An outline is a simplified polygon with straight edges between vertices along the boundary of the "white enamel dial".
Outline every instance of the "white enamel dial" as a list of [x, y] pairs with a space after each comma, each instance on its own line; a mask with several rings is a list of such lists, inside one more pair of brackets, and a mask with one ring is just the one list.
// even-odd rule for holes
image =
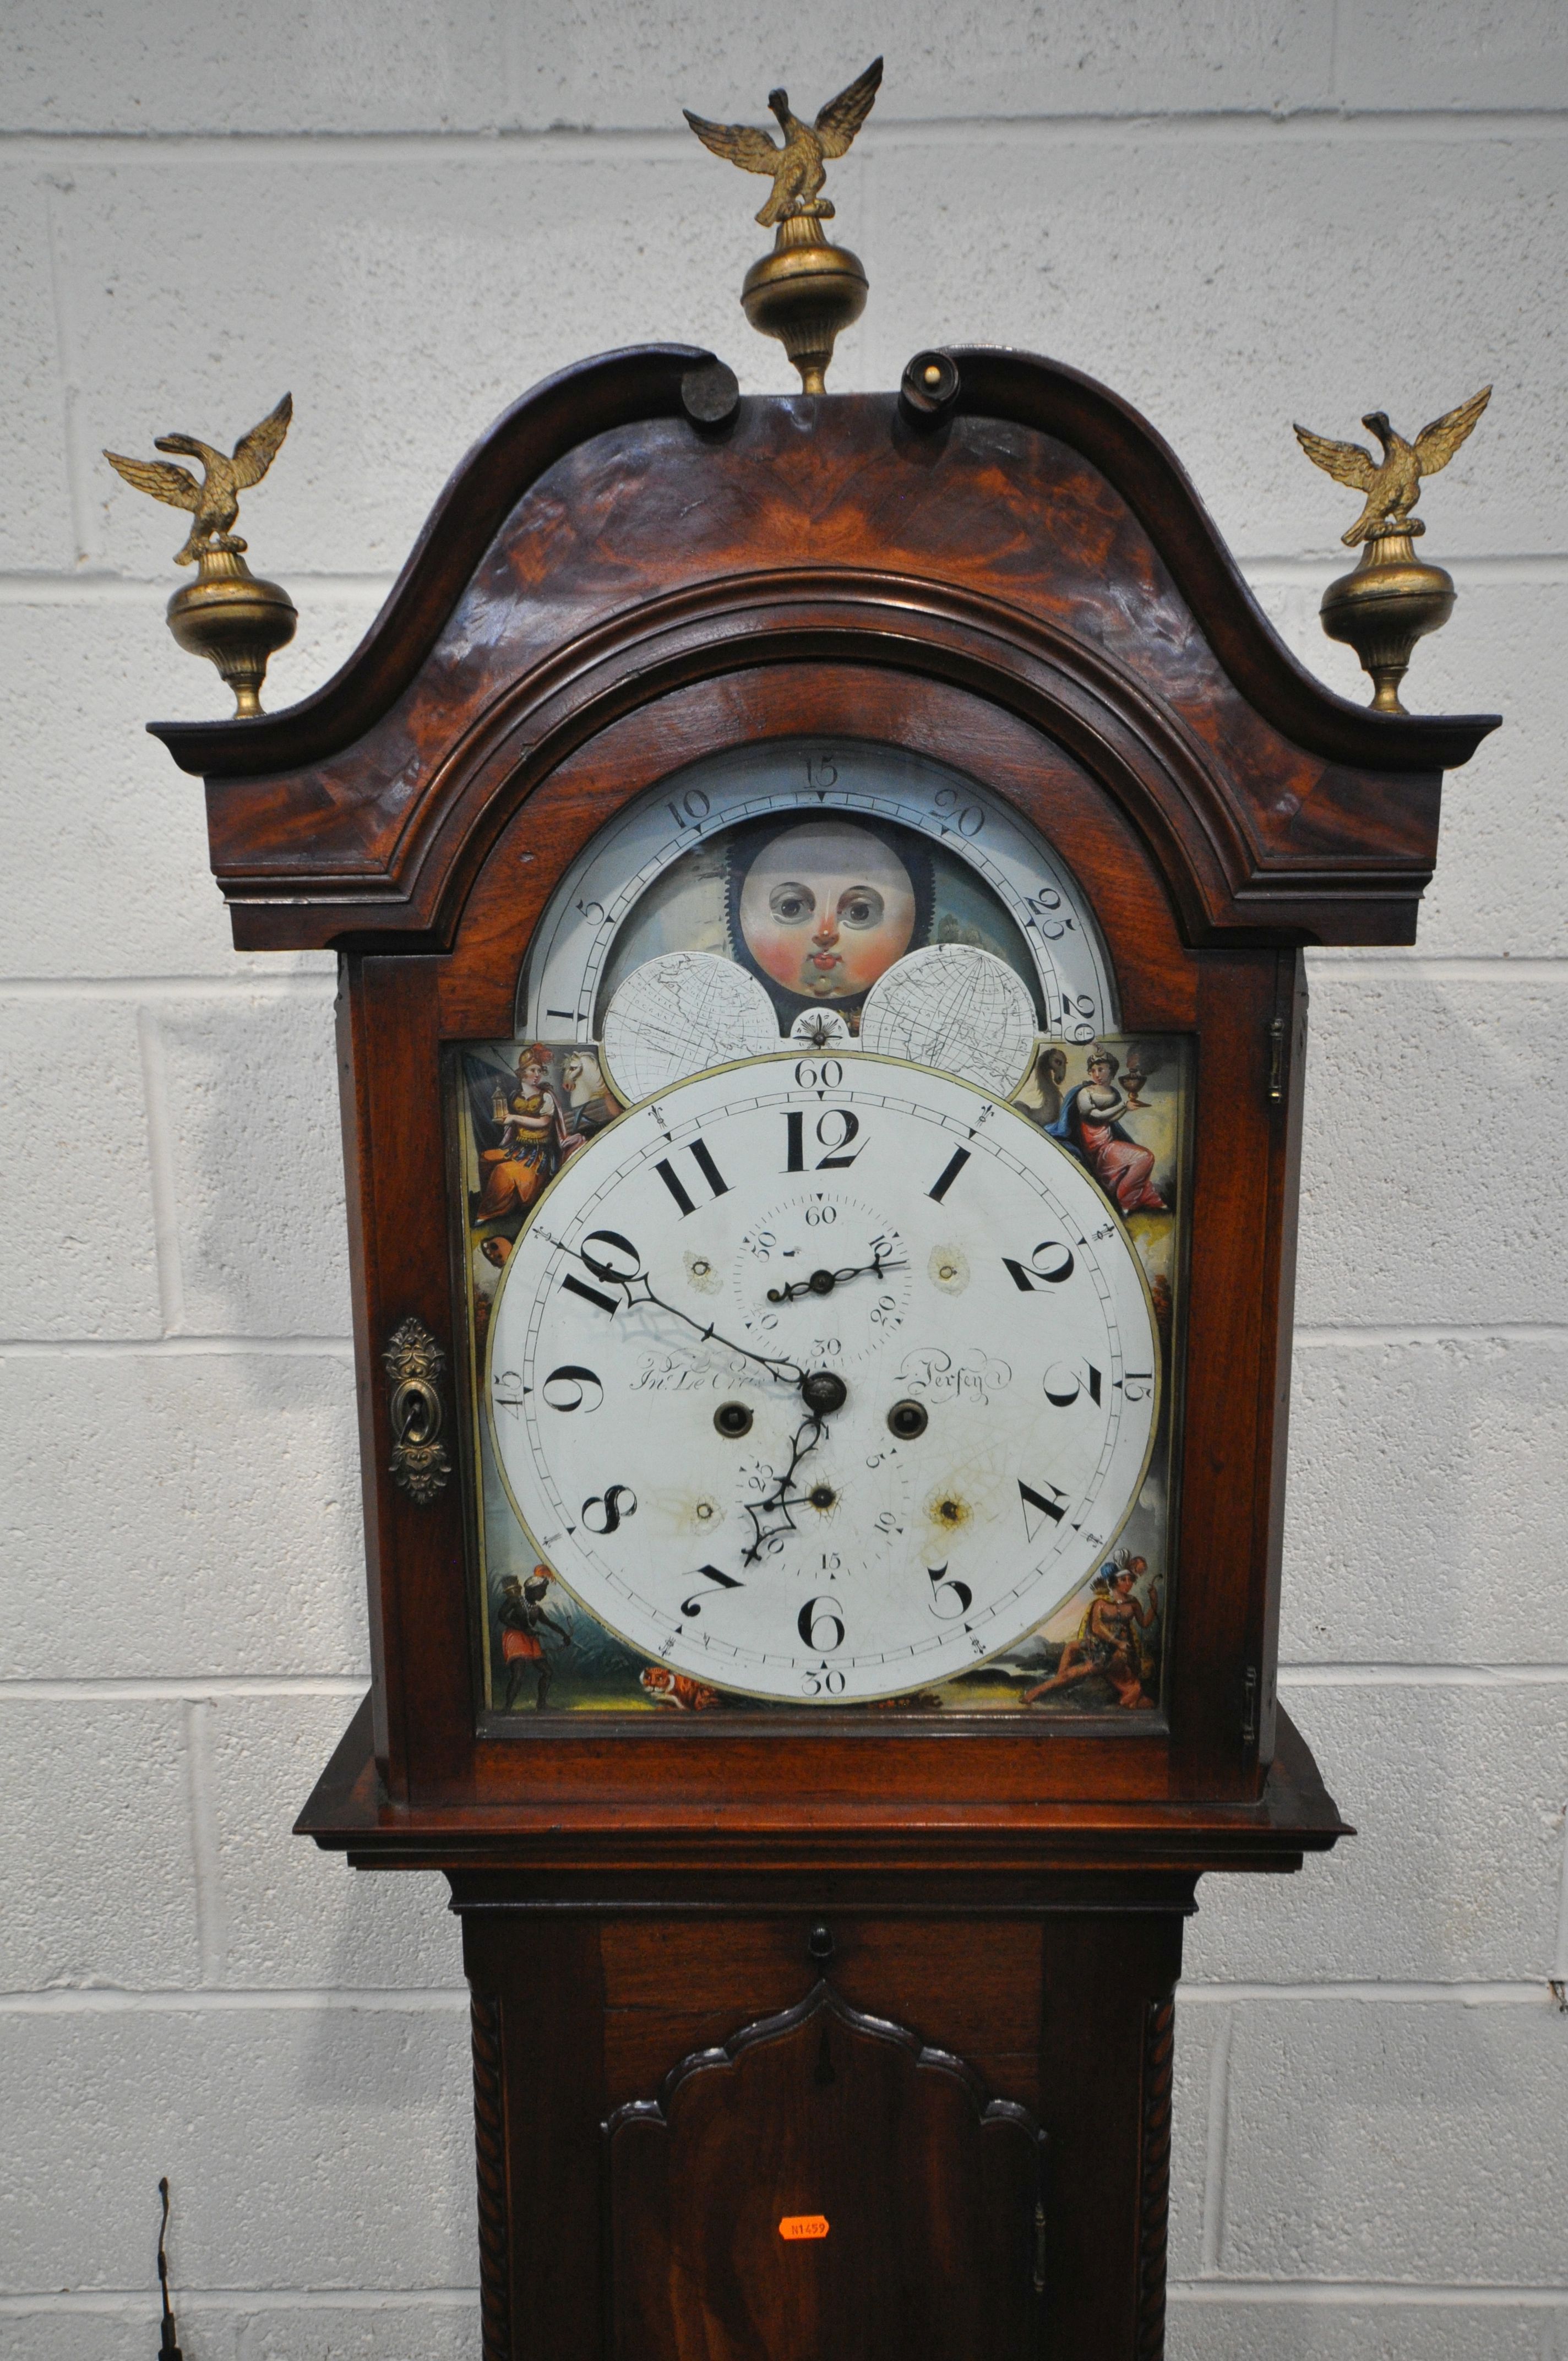
[[849, 1704], [926, 1686], [1003, 1651], [1041, 1622], [1102, 1562], [1139, 1494], [1156, 1429], [1159, 1345], [1146, 1287], [1127, 1235], [1079, 1162], [1013, 1108], [952, 1078], [869, 1053], [837, 1060], [785, 1051], [707, 1072], [629, 1112], [567, 1159], [510, 1253], [490, 1323], [487, 1391], [499, 1458], [512, 1502], [539, 1554], [592, 1612], [636, 1649], [711, 1684], [776, 1700]]

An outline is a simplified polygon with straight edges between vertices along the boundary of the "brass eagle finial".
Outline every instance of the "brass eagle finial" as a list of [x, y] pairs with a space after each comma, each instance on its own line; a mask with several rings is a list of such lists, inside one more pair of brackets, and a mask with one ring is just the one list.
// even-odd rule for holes
[[845, 156], [874, 104], [884, 63], [880, 55], [865, 71], [818, 112], [814, 125], [806, 125], [791, 112], [786, 90], [774, 88], [766, 101], [784, 136], [782, 147], [764, 130], [743, 125], [719, 125], [683, 109], [690, 128], [710, 150], [743, 170], [773, 177], [773, 193], [754, 218], [767, 227], [791, 217], [831, 218], [835, 214], [834, 204], [819, 196], [825, 181], [824, 162]]
[[753, 328], [779, 340], [800, 373], [803, 392], [821, 395], [838, 335], [860, 317], [867, 297], [866, 275], [857, 255], [826, 238], [821, 223], [835, 214], [835, 205], [822, 197], [826, 162], [846, 155], [871, 110], [883, 73], [880, 56], [806, 125], [792, 113], [784, 89], [771, 91], [768, 103], [784, 136], [782, 146], [764, 131], [745, 125], [718, 125], [684, 109], [690, 128], [711, 151], [742, 169], [773, 178], [773, 192], [755, 218], [774, 230], [774, 249], [753, 264], [743, 283], [740, 302]]
[[177, 589], [167, 609], [168, 625], [180, 645], [212, 661], [235, 694], [236, 718], [259, 717], [259, 694], [270, 655], [291, 639], [298, 620], [294, 605], [282, 587], [254, 576], [244, 560], [247, 543], [231, 531], [238, 517], [238, 496], [265, 477], [286, 435], [293, 412], [289, 393], [226, 454], [192, 436], [178, 433], [155, 438], [155, 449], [192, 456], [203, 463], [202, 481], [188, 469], [164, 462], [148, 462], [106, 450], [104, 455], [125, 480], [150, 496], [191, 513], [193, 521], [175, 563], [198, 566], [197, 579]]
[[231, 533], [238, 515], [238, 494], [262, 480], [282, 444], [292, 416], [291, 394], [287, 393], [270, 413], [237, 441], [230, 456], [191, 435], [176, 434], [155, 438], [155, 449], [191, 456], [203, 461], [204, 473], [200, 484], [191, 470], [164, 462], [147, 462], [105, 450], [104, 455], [125, 480], [152, 497], [193, 513], [193, 523], [174, 562], [183, 566], [196, 562], [207, 552], [245, 553], [247, 544]]
[[1420, 535], [1425, 524], [1409, 514], [1419, 499], [1420, 479], [1443, 468], [1475, 426], [1489, 400], [1490, 386], [1422, 428], [1413, 444], [1394, 431], [1385, 412], [1366, 413], [1360, 422], [1382, 445], [1381, 463], [1365, 446], [1324, 437], [1296, 424], [1293, 429], [1307, 456], [1338, 481], [1366, 495], [1363, 512], [1341, 538], [1347, 546], [1398, 533]]
[[1297, 424], [1294, 430], [1306, 456], [1337, 480], [1365, 495], [1363, 511], [1341, 539], [1362, 552], [1355, 568], [1330, 584], [1320, 602], [1326, 634], [1353, 647], [1374, 685], [1373, 709], [1389, 716], [1406, 713], [1398, 691], [1418, 639], [1443, 625], [1454, 608], [1454, 584], [1447, 572], [1415, 556], [1412, 537], [1424, 533], [1424, 522], [1411, 515], [1423, 478], [1445, 467], [1475, 426], [1490, 398], [1489, 385], [1422, 429], [1412, 443], [1395, 432], [1385, 412], [1366, 413], [1362, 422], [1382, 445], [1381, 462], [1363, 446], [1321, 436]]

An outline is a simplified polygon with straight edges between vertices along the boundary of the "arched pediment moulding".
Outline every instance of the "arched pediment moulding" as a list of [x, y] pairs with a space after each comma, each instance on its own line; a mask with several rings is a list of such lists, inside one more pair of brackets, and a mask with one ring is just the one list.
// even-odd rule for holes
[[1386, 719], [1332, 697], [1296, 664], [1259, 611], [1172, 455], [1137, 413], [1076, 372], [1018, 354], [959, 350], [959, 404], [934, 431], [909, 425], [892, 396], [751, 398], [718, 433], [698, 431], [680, 410], [680, 379], [707, 355], [652, 346], [588, 363], [547, 382], [506, 413], [454, 475], [378, 622], [339, 675], [299, 706], [252, 722], [155, 725], [180, 763], [207, 775], [212, 857], [242, 947], [446, 947], [487, 852], [522, 798], [606, 728], [703, 682], [827, 663], [954, 686], [1060, 746], [1107, 793], [1157, 869], [1189, 940], [1407, 941], [1434, 853], [1442, 769], [1466, 760], [1492, 721]]

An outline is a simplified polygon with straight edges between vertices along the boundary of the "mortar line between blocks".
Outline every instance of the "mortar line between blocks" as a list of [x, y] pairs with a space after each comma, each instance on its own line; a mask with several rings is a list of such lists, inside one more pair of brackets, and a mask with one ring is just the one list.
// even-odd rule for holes
[[183, 1322], [183, 1297], [172, 1128], [170, 1119], [164, 1038], [157, 1018], [147, 1007], [137, 1007], [137, 1021], [144, 1093], [156, 1259], [161, 1323], [166, 1336], [179, 1331]]
[[254, 1699], [284, 1697], [335, 1697], [357, 1701], [366, 1694], [369, 1679], [368, 1671], [352, 1675], [201, 1675], [150, 1676], [138, 1675], [0, 1679], [0, 1704], [41, 1702], [202, 1701], [225, 1697]]
[[1557, 1936], [1553, 1966], [1551, 1971], [1553, 1979], [1568, 1988], [1568, 1797], [1563, 1804], [1563, 1861], [1562, 1865]]
[[352, 1337], [273, 1336], [203, 1336], [186, 1334], [158, 1338], [117, 1339], [0, 1340], [0, 1359], [183, 1357], [235, 1355], [247, 1356], [353, 1358]]
[[1168, 2283], [1168, 2296], [1174, 2301], [1198, 2306], [1234, 2302], [1240, 2305], [1287, 2304], [1315, 2308], [1327, 2306], [1497, 2309], [1527, 2308], [1556, 2312], [1568, 2304], [1568, 2285], [1442, 2282], [1380, 2282], [1299, 2279], [1255, 2280], [1217, 2279], [1201, 2280], [1171, 2279]]
[[364, 1988], [171, 1988], [140, 1991], [93, 1986], [48, 1988], [44, 1991], [0, 1993], [0, 2017], [37, 2016], [287, 2014], [336, 2013], [447, 2014], [468, 2009], [468, 1987]]
[[[1245, 553], [1233, 548], [1231, 554], [1250, 584], [1280, 587], [1299, 582], [1320, 586], [1325, 575], [1344, 566], [1335, 545], [1298, 550]], [[1479, 551], [1447, 554], [1452, 569], [1463, 572], [1470, 580], [1507, 578], [1550, 583], [1560, 581], [1568, 571], [1568, 553], [1547, 550]]]
[[[1404, 2305], [1429, 2309], [1518, 2307], [1551, 2312], [1568, 2307], [1568, 2286], [1280, 2279], [1267, 2280], [1170, 2279], [1167, 2290], [1173, 2301], [1194, 2305], [1288, 2304], [1304, 2307]], [[268, 2313], [306, 2310], [392, 2312], [421, 2308], [466, 2310], [477, 2304], [477, 2287], [449, 2286], [401, 2289], [311, 2289], [192, 2288], [181, 2285], [177, 2307], [181, 2313], [237, 2308]], [[48, 2314], [147, 2317], [148, 2292], [139, 2289], [122, 2290], [16, 2291], [0, 2296], [0, 2318]]]
[[[0, 2017], [349, 2012], [427, 2015], [464, 2011], [469, 2004], [468, 1987], [171, 1987], [140, 1990], [87, 1985], [0, 1993]], [[1555, 2005], [1544, 1983], [1533, 1981], [1520, 1983], [1399, 1984], [1391, 1982], [1210, 1985], [1183, 1983], [1178, 1987], [1178, 2009], [1260, 2004], [1336, 2004], [1456, 2006], [1470, 2009]], [[401, 1872], [435, 1877], [437, 1871]]]
[[[368, 1672], [339, 1675], [302, 1674], [193, 1674], [162, 1675], [118, 1675], [0, 1677], [0, 1702], [75, 1702], [144, 1699], [192, 1700], [226, 1696], [258, 1697], [296, 1695], [358, 1698], [366, 1692]], [[1384, 1687], [1508, 1689], [1568, 1686], [1568, 1664], [1282, 1664], [1279, 1668], [1280, 1684], [1290, 1688], [1376, 1688]]]
[[70, 254], [60, 209], [70, 186], [49, 178], [43, 190], [52, 304], [60, 380], [62, 439], [72, 531], [78, 557], [85, 563], [102, 559], [102, 548], [93, 527], [93, 514], [88, 496], [89, 462], [82, 443], [80, 357], [71, 296]]
[[1489, 971], [1487, 981], [1506, 975], [1512, 983], [1556, 983], [1568, 975], [1568, 956], [1511, 956], [1507, 953], [1424, 954], [1415, 950], [1378, 950], [1363, 952], [1343, 950], [1309, 950], [1307, 954], [1309, 979], [1313, 982], [1364, 980], [1369, 974], [1407, 976], [1435, 983], [1475, 983], [1478, 971]]
[[1469, 2009], [1525, 2006], [1555, 2007], [1547, 1984], [1540, 1980], [1452, 1982], [1331, 1980], [1299, 1982], [1183, 1982], [1177, 1987], [1179, 2005], [1230, 2006], [1245, 2003], [1333, 2003], [1408, 2005], [1454, 2005]]
[[[178, 2313], [242, 2308], [248, 2312], [279, 2312], [300, 2310], [394, 2312], [419, 2308], [465, 2310], [477, 2305], [477, 2286], [444, 2286], [406, 2289], [301, 2289], [192, 2288], [181, 2283], [177, 2293]], [[141, 2323], [148, 2317], [148, 2295], [145, 2289], [60, 2291], [53, 2290], [0, 2295], [0, 2318], [48, 2313], [116, 2316], [126, 2312]]]
[[[113, 570], [101, 561], [90, 571], [64, 574], [52, 569], [18, 567], [0, 571], [0, 605], [57, 604], [161, 606], [168, 595], [169, 578]], [[286, 567], [291, 586], [307, 588], [315, 601], [367, 599], [382, 604], [397, 580], [396, 572], [329, 572], [291, 566]]]
[[[325, 999], [335, 995], [337, 981], [334, 970], [320, 967], [276, 972], [249, 968], [204, 975], [0, 977], [0, 1000], [62, 1002], [134, 998], [146, 1003], [226, 998], [269, 999], [295, 994]], [[1559, 985], [1568, 981], [1568, 954], [1514, 956], [1505, 950], [1429, 954], [1409, 949], [1356, 950], [1309, 950], [1310, 977], [1319, 984], [1386, 976], [1438, 983], [1473, 984], [1476, 982]]]
[[1331, 1347], [1372, 1348], [1462, 1342], [1495, 1341], [1504, 1343], [1560, 1345], [1568, 1342], [1568, 1324], [1558, 1323], [1482, 1322], [1474, 1323], [1396, 1324], [1358, 1326], [1332, 1324], [1296, 1326], [1293, 1334], [1293, 1346], [1309, 1351]]
[[1443, 1664], [1283, 1662], [1278, 1668], [1281, 1684], [1293, 1687], [1472, 1687], [1482, 1688], [1553, 1686], [1568, 1681], [1568, 1664]]
[[1220, 2272], [1224, 2230], [1225, 2185], [1228, 2162], [1228, 2122], [1231, 2059], [1234, 2027], [1234, 2011], [1225, 2011], [1210, 2059], [1201, 2241], [1201, 2272], [1209, 2278]]
[[203, 1986], [216, 1985], [222, 1979], [226, 1948], [223, 1920], [217, 1832], [212, 1797], [210, 1706], [206, 1699], [187, 1700], [184, 1709], [190, 1830], [202, 1981]]
[[[1157, 139], [1171, 143], [1286, 144], [1552, 139], [1568, 132], [1568, 111], [1560, 106], [1354, 108], [1340, 99], [1313, 99], [1288, 103], [1048, 112], [882, 116], [862, 143], [868, 159], [933, 143], [971, 145], [977, 135], [1012, 146], [1047, 140], [1055, 144], [1115, 146]], [[670, 125], [512, 125], [449, 130], [433, 127], [114, 130], [22, 128], [0, 132], [0, 152], [23, 159], [81, 159], [119, 165], [131, 160], [155, 165], [174, 158], [193, 162], [247, 164], [269, 157], [340, 161], [365, 154], [388, 162], [444, 159], [496, 168], [526, 152], [568, 163], [598, 159], [612, 148], [626, 160], [687, 159], [690, 135]]]
[[[351, 1357], [354, 1345], [350, 1336], [182, 1334], [155, 1337], [104, 1338], [0, 1338], [0, 1358], [134, 1357], [218, 1355]], [[1352, 1327], [1348, 1326], [1300, 1327], [1295, 1331], [1294, 1344], [1304, 1352], [1331, 1348], [1357, 1349], [1471, 1343], [1568, 1345], [1568, 1324], [1494, 1322], [1463, 1325]]]
[[0, 998], [23, 1002], [135, 999], [140, 1003], [228, 998], [271, 1000], [296, 994], [330, 1000], [336, 993], [337, 979], [334, 968], [292, 969], [280, 973], [247, 970], [218, 972], [209, 976], [167, 976], [26, 977], [0, 978]]
[[[168, 579], [93, 566], [94, 570], [66, 574], [45, 567], [0, 569], [0, 606], [126, 604], [142, 607], [163, 603], [168, 592]], [[1447, 553], [1449, 566], [1470, 582], [1499, 579], [1553, 585], [1568, 579], [1568, 550], [1489, 550]], [[1230, 555], [1254, 588], [1282, 588], [1299, 583], [1321, 587], [1327, 576], [1344, 565], [1337, 547], [1253, 553], [1233, 548]], [[307, 590], [317, 602], [365, 600], [383, 604], [397, 578], [395, 571], [316, 571], [307, 564], [286, 566], [291, 586]], [[882, 345], [868, 358], [879, 368]]]

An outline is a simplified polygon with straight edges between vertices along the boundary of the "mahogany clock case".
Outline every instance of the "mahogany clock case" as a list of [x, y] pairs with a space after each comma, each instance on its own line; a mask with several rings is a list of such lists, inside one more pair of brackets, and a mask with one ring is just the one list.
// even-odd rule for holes
[[[1274, 950], [1186, 952], [1137, 838], [1062, 751], [1020, 718], [999, 713], [965, 689], [870, 667], [795, 661], [674, 689], [607, 729], [560, 764], [503, 826], [471, 893], [450, 954], [351, 961], [347, 999], [359, 1102], [369, 1093], [379, 1270], [397, 1291], [373, 1333], [384, 1335], [412, 1310], [464, 1365], [464, 1282], [452, 1259], [441, 1053], [450, 1045], [505, 1037], [529, 939], [561, 872], [602, 822], [694, 755], [809, 731], [825, 745], [850, 737], [926, 752], [968, 772], [1040, 829], [1100, 916], [1116, 972], [1124, 1028], [1198, 1037], [1192, 1114], [1194, 1223], [1187, 1295], [1185, 1416], [1175, 1552], [1182, 1587], [1168, 1674], [1170, 1730], [1110, 1724], [991, 1737], [943, 1717], [938, 1730], [837, 1711], [806, 1730], [798, 1713], [743, 1737], [701, 1720], [671, 1731], [647, 1719], [585, 1738], [523, 1716], [530, 1766], [519, 1774], [499, 1752], [483, 1775], [487, 1793], [516, 1777], [549, 1785], [554, 1758], [630, 1739], [670, 1756], [767, 1747], [774, 1780], [778, 1741], [818, 1757], [815, 1775], [857, 1780], [851, 1751], [865, 1741], [928, 1761], [937, 1794], [974, 1776], [981, 1792], [1082, 1791], [1083, 1768], [1059, 1760], [1113, 1734], [1129, 1740], [1092, 1776], [1119, 1793], [1168, 1793], [1169, 1747], [1202, 1729], [1202, 1697], [1228, 1657], [1231, 1692], [1210, 1740], [1241, 1781], [1245, 1665], [1254, 1672], [1254, 1747], [1262, 1719], [1266, 1592], [1253, 1581], [1272, 1546], [1255, 1496], [1273, 1447], [1271, 1298], [1277, 1270], [1268, 1246], [1288, 1222], [1289, 1107], [1269, 1102], [1273, 1021], [1295, 1017], [1296, 958]], [[477, 1738], [477, 1639], [463, 1568], [474, 1545], [472, 1486], [464, 1484], [423, 1509], [398, 1501], [400, 1574], [428, 1565], [419, 1653], [401, 1666], [405, 1694], [411, 1789], [423, 1793], [439, 1730], [446, 1777], [465, 1780], [464, 1741], [486, 1756], [499, 1745], [490, 1722]], [[426, 1257], [447, 1284], [438, 1323], [411, 1284]], [[1259, 1403], [1240, 1434], [1221, 1442], [1214, 1426], [1244, 1389]], [[377, 1107], [399, 1107], [400, 1166], [390, 1170]], [[958, 1742], [1004, 1758], [957, 1773], [949, 1751]], [[1227, 1197], [1252, 1218], [1223, 1224], [1212, 1213]]]
[[[1466, 758], [1490, 723], [1394, 721], [1343, 705], [1299, 671], [1256, 611], [1175, 462], [1142, 420], [1073, 372], [1014, 355], [958, 352], [958, 403], [924, 428], [883, 397], [749, 399], [717, 431], [684, 414], [681, 381], [709, 357], [656, 347], [586, 365], [520, 402], [459, 468], [375, 631], [336, 680], [292, 711], [246, 724], [159, 726], [181, 763], [207, 774], [212, 853], [244, 948], [331, 945], [343, 954], [340, 1036], [372, 1633], [375, 1806], [359, 1765], [340, 1761], [306, 1823], [328, 1843], [390, 1812], [482, 1847], [503, 1821], [686, 1824], [718, 1804], [794, 1828], [1046, 1818], [1093, 1804], [1180, 1820], [1199, 1800], [1250, 1817], [1275, 1754], [1274, 1663], [1305, 999], [1302, 942], [1407, 940], [1433, 857], [1441, 768]], [[832, 1713], [597, 1727], [547, 1715], [521, 1744], [480, 1715], [471, 1604], [472, 1474], [465, 1454], [436, 1498], [416, 1501], [392, 1480], [386, 1346], [401, 1322], [419, 1320], [461, 1372], [465, 1281], [454, 1260], [444, 1073], [458, 1045], [510, 1037], [519, 975], [552, 891], [600, 829], [671, 773], [725, 750], [791, 740], [902, 748], [948, 764], [1017, 811], [1072, 874], [1101, 928], [1126, 1032], [1186, 1036], [1192, 1047], [1186, 1321], [1170, 1372], [1180, 1399], [1173, 1559], [1179, 1571], [1162, 1713], [1090, 1722]]]

